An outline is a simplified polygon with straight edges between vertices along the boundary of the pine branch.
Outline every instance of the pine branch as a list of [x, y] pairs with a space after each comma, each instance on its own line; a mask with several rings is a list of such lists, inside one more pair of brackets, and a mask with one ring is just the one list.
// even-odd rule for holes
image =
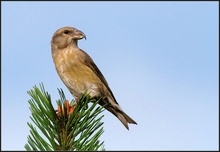
[[[98, 100], [93, 99], [86, 93], [83, 94], [78, 104], [75, 104], [72, 100], [71, 104], [68, 103], [62, 90], [63, 89], [58, 90], [61, 98], [57, 101], [58, 109], [59, 110], [55, 110], [52, 105], [50, 95], [45, 90], [43, 84], [40, 84], [40, 90], [35, 85], [32, 90], [28, 91], [28, 93], [32, 98], [28, 101], [30, 105], [31, 114], [30, 118], [36, 126], [37, 130], [31, 123], [27, 123], [30, 128], [30, 135], [28, 135], [28, 143], [24, 146], [26, 150], [100, 150], [100, 148], [104, 151], [104, 141], [100, 142], [99, 138], [104, 131], [102, 126], [103, 122], [100, 121], [105, 115], [99, 116], [104, 109], [98, 105]], [[88, 108], [88, 104], [92, 102], [92, 103]]]

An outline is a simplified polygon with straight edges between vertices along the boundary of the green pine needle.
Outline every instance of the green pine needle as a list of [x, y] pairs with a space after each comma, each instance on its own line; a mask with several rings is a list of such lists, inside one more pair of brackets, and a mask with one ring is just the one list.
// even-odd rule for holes
[[[97, 150], [104, 150], [104, 141], [100, 142], [99, 138], [104, 131], [102, 125], [101, 119], [105, 116], [100, 114], [103, 110], [104, 112], [104, 108], [98, 105], [99, 101], [95, 101], [85, 92], [82, 96], [78, 104], [75, 105], [73, 112], [69, 114], [68, 108], [65, 103], [66, 99], [64, 93], [62, 89], [58, 89], [60, 97], [56, 104], [60, 107], [59, 115], [52, 105], [50, 95], [46, 92], [42, 83], [40, 85], [40, 89], [35, 85], [32, 90], [28, 91], [28, 93], [32, 98], [28, 101], [30, 105], [31, 116], [30, 117], [36, 128], [30, 123], [27, 123], [30, 128], [30, 135], [28, 135], [28, 142], [24, 145], [25, 149], [29, 151], [34, 150]], [[89, 107], [88, 106], [89, 103], [93, 103]], [[70, 107], [73, 103], [71, 101]]]

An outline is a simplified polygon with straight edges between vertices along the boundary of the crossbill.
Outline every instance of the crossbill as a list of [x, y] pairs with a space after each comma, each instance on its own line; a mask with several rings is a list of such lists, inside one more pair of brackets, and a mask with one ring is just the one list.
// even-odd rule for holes
[[138, 124], [134, 120], [127, 115], [120, 107], [115, 98], [106, 80], [101, 72], [91, 58], [86, 52], [79, 48], [77, 44], [78, 40], [85, 38], [86, 40], [86, 35], [82, 32], [72, 27], [64, 27], [57, 30], [54, 34], [51, 41], [52, 56], [57, 72], [59, 76], [74, 98], [78, 101], [84, 92], [87, 91], [91, 97], [99, 97], [102, 99], [98, 103], [105, 108], [117, 117], [128, 130], [128, 123], [134, 124]]

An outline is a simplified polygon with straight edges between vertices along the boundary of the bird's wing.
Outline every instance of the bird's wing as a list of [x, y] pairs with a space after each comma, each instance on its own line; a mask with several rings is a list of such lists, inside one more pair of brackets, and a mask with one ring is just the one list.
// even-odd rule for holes
[[84, 54], [85, 55], [85, 59], [84, 61], [86, 66], [88, 66], [98, 77], [108, 90], [116, 103], [118, 104], [109, 86], [108, 85], [108, 84], [106, 80], [101, 72], [93, 61], [92, 59], [85, 51], [81, 50]]

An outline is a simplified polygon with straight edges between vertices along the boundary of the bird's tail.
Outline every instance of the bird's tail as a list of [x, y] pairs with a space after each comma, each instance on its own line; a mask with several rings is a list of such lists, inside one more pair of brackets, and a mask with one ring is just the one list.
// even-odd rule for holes
[[138, 124], [136, 122], [123, 111], [118, 111], [114, 110], [116, 111], [115, 114], [116, 116], [129, 131], [128, 123], [133, 124]]
[[123, 111], [118, 104], [114, 103], [116, 104], [109, 104], [112, 106], [107, 105], [109, 106], [105, 106], [105, 108], [117, 117], [128, 130], [129, 130], [128, 123], [133, 124], [137, 124], [136, 122]]

